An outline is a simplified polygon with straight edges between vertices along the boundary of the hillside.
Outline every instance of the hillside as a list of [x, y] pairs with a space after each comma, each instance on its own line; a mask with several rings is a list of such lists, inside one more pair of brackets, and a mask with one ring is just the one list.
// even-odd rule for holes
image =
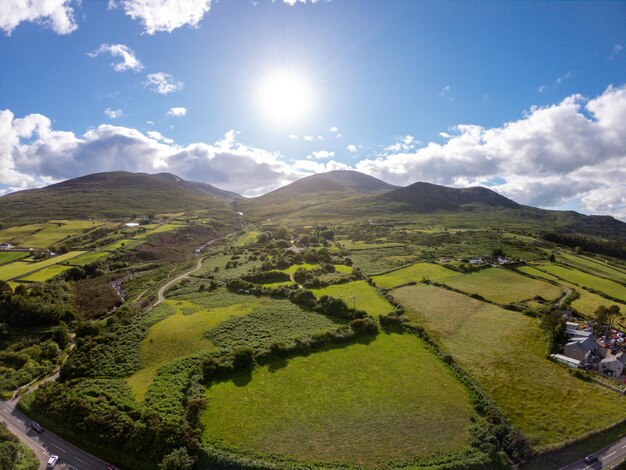
[[22, 191], [6, 195], [0, 198], [0, 223], [27, 223], [62, 218], [126, 217], [135, 214], [154, 214], [196, 209], [206, 209], [230, 212], [230, 202], [241, 196], [203, 183], [189, 182], [171, 174], [164, 173], [155, 175], [119, 171], [93, 174], [69, 180], [43, 188]]
[[259, 197], [237, 201], [235, 206], [244, 213], [250, 213], [254, 217], [266, 218], [272, 216], [285, 215], [303, 210], [311, 207], [315, 207], [335, 201], [344, 201], [364, 195], [376, 195], [398, 188], [372, 176], [354, 171], [338, 170], [324, 173], [308, 176]]

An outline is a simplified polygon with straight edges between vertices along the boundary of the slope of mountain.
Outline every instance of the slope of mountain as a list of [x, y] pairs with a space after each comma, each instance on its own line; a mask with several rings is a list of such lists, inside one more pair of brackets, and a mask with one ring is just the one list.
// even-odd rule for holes
[[62, 218], [122, 217], [138, 214], [154, 214], [196, 209], [210, 209], [231, 212], [230, 202], [239, 198], [237, 194], [219, 189], [207, 184], [186, 181], [174, 175], [165, 173], [152, 175], [143, 173], [134, 173], [117, 171], [89, 175], [69, 180], [40, 189], [27, 190], [9, 194], [0, 198], [0, 223], [23, 223]]
[[256, 198], [238, 200], [235, 204], [238, 210], [262, 218], [293, 213], [312, 207], [317, 207], [335, 201], [343, 201], [365, 195], [376, 195], [398, 188], [374, 177], [356, 171], [340, 170], [324, 173], [308, 176]]

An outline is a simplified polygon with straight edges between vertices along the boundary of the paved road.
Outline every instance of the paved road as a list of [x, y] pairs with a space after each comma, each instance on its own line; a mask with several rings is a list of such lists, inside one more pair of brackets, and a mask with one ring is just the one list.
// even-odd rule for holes
[[31, 420], [15, 408], [16, 400], [0, 401], [0, 420], [7, 423], [9, 430], [16, 435], [22, 442], [35, 451], [40, 463], [39, 470], [45, 469], [49, 455], [59, 455], [58, 469], [65, 468], [76, 470], [104, 470], [107, 463], [69, 443], [55, 434], [46, 429], [42, 434], [38, 434], [29, 428]]
[[592, 464], [588, 464], [581, 460], [562, 468], [561, 470], [592, 470], [616, 468], [620, 464], [626, 462], [626, 437], [625, 437], [607, 447], [593, 454], [597, 456], [599, 460]]

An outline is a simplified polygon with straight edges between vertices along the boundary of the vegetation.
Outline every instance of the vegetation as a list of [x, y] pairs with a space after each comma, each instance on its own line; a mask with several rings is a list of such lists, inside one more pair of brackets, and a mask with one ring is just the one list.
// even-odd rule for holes
[[546, 360], [547, 345], [545, 336], [535, 319], [469, 298], [463, 295], [431, 286], [418, 285], [399, 288], [393, 291], [394, 297], [408, 308], [407, 315], [411, 321], [426, 328], [440, 339], [443, 346], [455, 361], [480, 383], [509, 420], [535, 441], [539, 448], [565, 441], [594, 430], [598, 430], [626, 418], [623, 397], [595, 384], [573, 377], [565, 368]]
[[622, 301], [626, 301], [626, 287], [613, 281], [582, 272], [581, 271], [553, 264], [541, 266], [541, 269], [562, 279], [592, 290], [601, 292], [607, 295]]
[[39, 462], [33, 451], [20, 442], [17, 437], [9, 432], [5, 427], [4, 423], [0, 423], [0, 468], [7, 470], [37, 470], [39, 466]]
[[70, 252], [49, 258], [42, 261], [34, 262], [28, 263], [30, 262], [18, 261], [0, 266], [0, 280], [11, 280], [39, 270], [46, 267], [51, 266], [66, 261], [83, 253], [82, 251], [70, 251]]
[[28, 252], [22, 252], [10, 251], [4, 252], [0, 251], [0, 265], [21, 259], [30, 255]]
[[319, 297], [326, 295], [335, 298], [343, 300], [348, 306], [363, 310], [373, 317], [394, 311], [394, 307], [384, 298], [380, 295], [376, 289], [362, 280], [341, 284], [332, 285], [319, 289], [312, 289], [313, 293]]
[[440, 280], [452, 276], [457, 275], [457, 273], [440, 265], [427, 263], [418, 263], [408, 267], [393, 271], [387, 274], [372, 277], [378, 287], [388, 289], [413, 282], [419, 282], [425, 280]]

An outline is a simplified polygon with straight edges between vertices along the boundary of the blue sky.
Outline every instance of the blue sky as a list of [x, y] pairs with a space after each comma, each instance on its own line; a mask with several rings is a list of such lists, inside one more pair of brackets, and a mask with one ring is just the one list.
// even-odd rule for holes
[[[333, 0], [316, 2], [288, 1], [185, 0], [185, 8], [176, 8], [176, 2], [125, 0], [57, 0], [23, 7], [15, 0], [0, 3], [0, 111], [0, 190], [4, 192], [33, 187], [92, 172], [118, 169], [153, 172], [168, 171], [248, 195], [260, 194], [306, 174], [340, 168], [354, 168], [400, 185], [422, 180], [449, 185], [487, 185], [520, 202], [551, 208], [570, 208], [589, 213], [607, 213], [626, 219], [626, 88], [626, 2], [446, 2]], [[259, 97], [277, 72], [304, 87], [310, 102], [308, 112], [296, 108], [297, 117], [277, 123]]]

